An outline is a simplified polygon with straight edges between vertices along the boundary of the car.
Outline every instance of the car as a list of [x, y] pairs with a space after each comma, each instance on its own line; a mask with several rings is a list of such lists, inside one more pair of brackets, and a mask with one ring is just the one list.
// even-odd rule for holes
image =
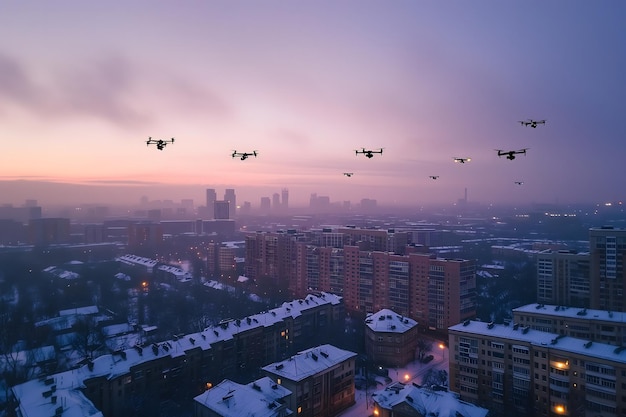
[[432, 355], [428, 355], [423, 358], [422, 358], [421, 362], [424, 363], [428, 363], [434, 359], [434, 356]]

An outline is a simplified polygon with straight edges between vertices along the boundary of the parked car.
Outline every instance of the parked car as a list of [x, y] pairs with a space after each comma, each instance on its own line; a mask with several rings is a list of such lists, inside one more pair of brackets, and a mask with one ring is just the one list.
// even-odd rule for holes
[[423, 363], [428, 363], [434, 359], [434, 356], [432, 355], [428, 355], [424, 357], [421, 361]]

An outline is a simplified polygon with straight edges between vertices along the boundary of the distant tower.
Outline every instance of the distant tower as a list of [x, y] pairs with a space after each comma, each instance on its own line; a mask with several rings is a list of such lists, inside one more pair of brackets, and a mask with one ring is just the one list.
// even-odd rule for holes
[[261, 212], [266, 213], [268, 213], [270, 210], [270, 203], [271, 201], [269, 197], [261, 197], [260, 208]]
[[215, 217], [214, 204], [217, 199], [216, 193], [215, 189], [206, 189], [206, 200], [207, 214], [209, 219], [213, 219]]
[[272, 197], [272, 210], [275, 212], [279, 212], [281, 211], [280, 196], [278, 193], [274, 193]]
[[224, 199], [226, 201], [228, 201], [229, 205], [229, 218], [235, 218], [236, 212], [236, 199], [235, 190], [233, 189], [227, 189], [225, 190]]
[[283, 211], [287, 211], [289, 207], [288, 204], [289, 196], [289, 192], [287, 188], [283, 188], [281, 192], [282, 196], [282, 207]]
[[224, 200], [216, 200], [214, 203], [214, 218], [217, 220], [227, 220], [231, 217], [229, 217], [230, 208], [230, 204], [228, 201]]

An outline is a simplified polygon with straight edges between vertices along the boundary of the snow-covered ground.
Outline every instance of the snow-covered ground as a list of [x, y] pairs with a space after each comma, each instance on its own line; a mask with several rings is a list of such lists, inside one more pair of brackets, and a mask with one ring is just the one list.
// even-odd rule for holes
[[433, 351], [430, 353], [435, 357], [431, 362], [424, 364], [418, 361], [414, 361], [401, 368], [396, 369], [394, 368], [389, 369], [388, 377], [391, 378], [391, 382], [387, 383], [383, 382], [384, 378], [376, 378], [379, 383], [376, 387], [368, 387], [367, 391], [364, 389], [355, 389], [355, 398], [356, 404], [338, 415], [342, 417], [368, 417], [373, 416], [373, 406], [372, 393], [383, 389], [391, 383], [398, 381], [404, 383], [415, 383], [421, 385], [423, 378], [427, 373], [431, 369], [435, 371], [444, 370], [449, 374], [448, 363], [449, 353], [447, 347], [444, 349], [440, 349], [437, 343], [433, 343]]

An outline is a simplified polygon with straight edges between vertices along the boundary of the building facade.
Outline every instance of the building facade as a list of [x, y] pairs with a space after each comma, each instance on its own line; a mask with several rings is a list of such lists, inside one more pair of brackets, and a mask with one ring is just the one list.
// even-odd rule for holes
[[626, 285], [626, 272], [624, 268], [624, 262], [626, 254], [626, 229], [609, 227], [593, 228], [589, 231], [591, 266], [590, 289], [591, 302], [589, 307], [593, 309], [616, 311], [626, 311], [626, 298], [624, 292]]
[[286, 360], [262, 367], [264, 374], [293, 393], [288, 406], [296, 415], [304, 417], [330, 417], [335, 416], [355, 403], [354, 373], [356, 353], [340, 349], [334, 346], [326, 344], [302, 351]]
[[590, 254], [566, 250], [547, 250], [540, 252], [537, 256], [537, 303], [560, 305], [586, 308], [590, 307]]
[[408, 363], [415, 360], [418, 338], [418, 329], [417, 322], [407, 317], [402, 316], [389, 309], [383, 309], [367, 317], [365, 321], [366, 325], [365, 330], [365, 348], [368, 359], [377, 365], [388, 367], [403, 367]]
[[617, 417], [626, 415], [626, 352], [622, 347], [536, 330], [517, 324], [509, 326], [475, 321], [466, 321], [449, 328], [450, 360], [450, 389], [459, 394], [461, 399], [489, 409], [493, 417], [504, 416], [585, 416]]

